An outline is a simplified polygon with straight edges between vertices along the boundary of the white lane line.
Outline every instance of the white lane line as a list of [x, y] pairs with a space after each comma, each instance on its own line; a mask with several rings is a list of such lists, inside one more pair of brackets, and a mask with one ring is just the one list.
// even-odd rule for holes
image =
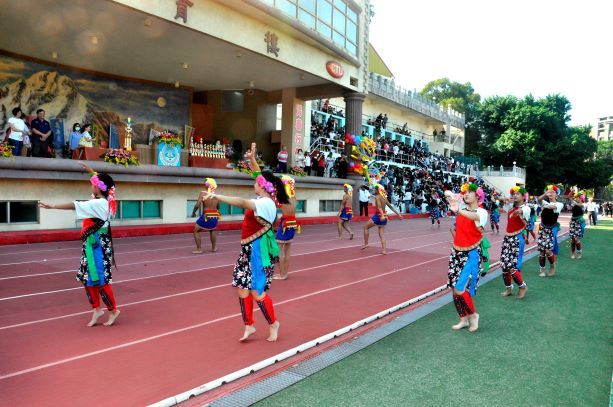
[[[132, 341], [71, 357], [40, 365], [30, 368], [10, 373], [0, 376], [0, 380], [3, 380], [71, 362], [87, 358], [101, 354], [133, 346], [180, 333], [195, 329], [240, 316], [239, 312], [200, 323], [155, 335]], [[412, 265], [351, 282], [328, 288], [276, 303], [276, 307], [328, 292], [369, 281], [383, 277], [426, 264], [447, 258], [449, 256], [442, 256], [437, 258]]]

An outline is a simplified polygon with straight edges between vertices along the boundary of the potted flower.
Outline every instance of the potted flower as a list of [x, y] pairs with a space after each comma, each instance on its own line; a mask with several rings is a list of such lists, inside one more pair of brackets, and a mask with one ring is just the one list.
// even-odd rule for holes
[[101, 155], [100, 158], [103, 158], [105, 162], [108, 162], [116, 165], [133, 166], [139, 166], [140, 163], [137, 157], [130, 152], [122, 148], [120, 149], [109, 149], [106, 153]]
[[307, 175], [303, 168], [298, 166], [293, 166], [289, 169], [289, 173], [296, 176], [302, 177]]
[[8, 143], [5, 143], [0, 141], [0, 157], [5, 158], [11, 158], [13, 157], [12, 148]]

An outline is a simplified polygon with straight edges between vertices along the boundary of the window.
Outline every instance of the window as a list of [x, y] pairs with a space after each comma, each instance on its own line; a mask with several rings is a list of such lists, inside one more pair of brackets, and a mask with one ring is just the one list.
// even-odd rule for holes
[[[187, 200], [186, 207], [186, 217], [190, 218], [194, 207], [197, 203], [199, 201], [195, 200]], [[198, 217], [202, 215], [202, 212], [201, 207], [199, 207], [196, 212], [196, 216]]]
[[324, 0], [318, 0], [317, 7], [317, 14], [320, 19], [326, 23], [330, 25], [332, 24], [332, 7], [331, 5], [328, 1]]
[[[156, 200], [123, 200], [118, 202], [118, 208], [116, 218], [119, 219], [139, 219], [158, 218], [162, 218], [161, 208], [162, 206], [162, 201]], [[189, 213], [191, 216], [191, 209]], [[195, 201], [193, 201], [195, 205]]]
[[324, 37], [329, 38], [331, 37], [332, 33], [331, 27], [325, 24], [320, 21], [318, 21], [317, 27], [317, 31], [321, 33]]
[[221, 202], [219, 211], [222, 216], [225, 215], [240, 215], [244, 214], [244, 209], [239, 207], [233, 206], [231, 206], [225, 203]]
[[296, 212], [299, 213], [306, 213], [306, 200], [298, 200], [296, 204]]
[[299, 10], [298, 15], [299, 20], [310, 28], [315, 30], [315, 21], [316, 21], [315, 17], [311, 14], [305, 11], [301, 10]]
[[37, 201], [5, 201], [0, 203], [0, 223], [6, 223], [10, 224], [19, 223], [39, 223], [39, 212], [37, 204]]
[[280, 10], [292, 17], [296, 18], [296, 8], [295, 1], [285, 0], [276, 0], [277, 6]]
[[320, 200], [319, 202], [320, 212], [337, 212], [340, 208], [341, 200]]
[[276, 125], [275, 130], [282, 130], [282, 104], [277, 104], [276, 111]]

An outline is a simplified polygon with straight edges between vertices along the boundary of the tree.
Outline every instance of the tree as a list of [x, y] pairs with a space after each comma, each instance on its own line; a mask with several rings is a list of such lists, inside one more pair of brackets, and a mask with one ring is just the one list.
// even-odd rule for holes
[[468, 82], [463, 84], [458, 82], [454, 82], [447, 78], [441, 78], [430, 82], [421, 90], [420, 95], [432, 100], [437, 103], [445, 107], [450, 107], [456, 111], [465, 114], [465, 155], [475, 155], [478, 153], [477, 146], [481, 135], [475, 125], [475, 121], [481, 96], [475, 92], [473, 86]]

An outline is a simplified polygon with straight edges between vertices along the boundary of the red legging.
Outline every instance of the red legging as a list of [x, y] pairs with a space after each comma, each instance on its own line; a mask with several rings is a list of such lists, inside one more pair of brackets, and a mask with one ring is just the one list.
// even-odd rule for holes
[[92, 306], [92, 308], [96, 308], [100, 307], [100, 297], [110, 312], [116, 309], [116, 304], [111, 284], [105, 284], [107, 285], [94, 287], [92, 286], [85, 286], [86, 291], [89, 301]]

